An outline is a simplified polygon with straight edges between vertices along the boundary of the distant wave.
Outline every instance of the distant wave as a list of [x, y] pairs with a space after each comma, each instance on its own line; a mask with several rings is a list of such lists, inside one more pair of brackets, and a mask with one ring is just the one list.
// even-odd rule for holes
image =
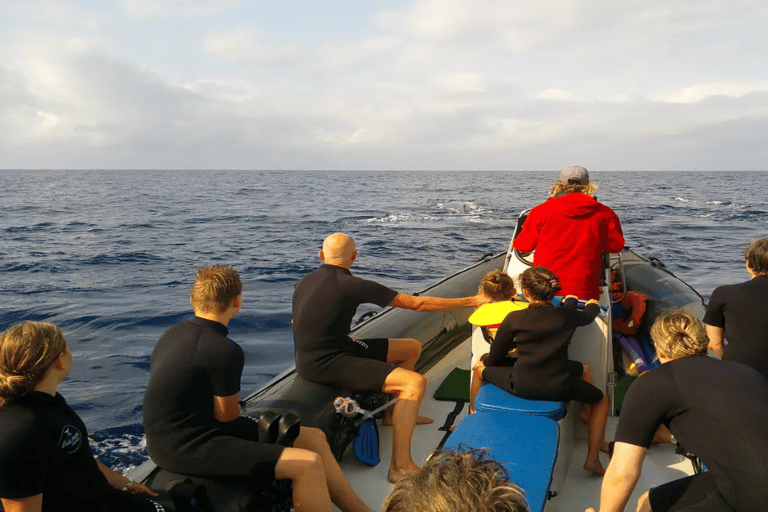
[[443, 203], [437, 203], [437, 208], [446, 210], [450, 213], [461, 215], [471, 215], [471, 216], [489, 213], [489, 210], [471, 201], [454, 200], [450, 200]]
[[699, 205], [727, 206], [734, 206], [731, 201], [725, 200], [696, 201], [677, 196], [670, 196], [674, 201]]
[[364, 223], [375, 224], [389, 224], [412, 223], [418, 223], [422, 222], [435, 221], [440, 219], [439, 217], [427, 214], [391, 214], [381, 217], [367, 218], [363, 220]]
[[114, 254], [100, 254], [82, 261], [79, 263], [86, 265], [102, 266], [107, 265], [115, 265], [127, 263], [142, 263], [162, 261], [164, 259], [150, 253], [142, 251], [137, 252], [133, 252]]

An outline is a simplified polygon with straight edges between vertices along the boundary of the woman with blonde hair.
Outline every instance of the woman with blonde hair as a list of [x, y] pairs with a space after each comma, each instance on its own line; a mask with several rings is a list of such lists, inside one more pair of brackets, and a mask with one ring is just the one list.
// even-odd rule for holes
[[602, 485], [600, 512], [623, 511], [639, 477], [645, 455], [657, 428], [666, 424], [684, 449], [700, 458], [709, 470], [652, 488], [639, 499], [637, 510], [643, 512], [688, 511], [717, 511], [766, 512], [768, 506], [768, 383], [758, 371], [741, 363], [707, 357], [708, 338], [702, 323], [687, 310], [674, 310], [658, 317], [651, 329], [651, 336], [662, 365], [643, 374], [630, 388], [624, 401], [617, 429], [613, 454]]
[[56, 390], [60, 382], [69, 375], [72, 365], [72, 354], [60, 329], [51, 324], [39, 322], [23, 322], [11, 327], [0, 335], [0, 499], [6, 512], [34, 512], [69, 510], [106, 512], [117, 511], [163, 511], [163, 507], [142, 495], [157, 495], [141, 484], [133, 481], [98, 462], [92, 455], [85, 425]]

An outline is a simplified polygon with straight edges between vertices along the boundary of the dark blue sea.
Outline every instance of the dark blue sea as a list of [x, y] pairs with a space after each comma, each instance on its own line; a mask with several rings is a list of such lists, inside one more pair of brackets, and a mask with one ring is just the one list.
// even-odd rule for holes
[[[64, 329], [74, 355], [74, 370], [59, 390], [89, 426], [92, 444], [101, 460], [123, 471], [145, 460], [141, 408], [153, 344], [167, 327], [191, 315], [188, 296], [195, 268], [211, 264], [231, 264], [239, 270], [245, 285], [243, 312], [230, 323], [230, 336], [242, 345], [246, 354], [243, 396], [292, 364], [290, 302], [294, 283], [318, 265], [321, 240], [331, 232], [344, 231], [356, 237], [359, 255], [353, 271], [403, 292], [415, 292], [491, 253], [505, 251], [518, 213], [542, 201], [558, 172], [256, 172], [234, 171], [31, 171], [0, 170], [0, 330], [22, 320], [50, 321]], [[718, 284], [747, 280], [742, 251], [752, 239], [768, 235], [768, 197], [763, 189], [768, 172], [595, 172], [592, 177], [599, 185], [598, 198], [616, 211], [621, 218], [628, 245], [646, 255], [654, 255], [707, 298]]]

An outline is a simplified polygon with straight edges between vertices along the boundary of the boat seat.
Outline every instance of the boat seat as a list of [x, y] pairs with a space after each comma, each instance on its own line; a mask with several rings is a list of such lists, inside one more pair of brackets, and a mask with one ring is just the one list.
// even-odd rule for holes
[[491, 457], [505, 466], [511, 481], [519, 486], [524, 490], [531, 512], [542, 512], [549, 495], [549, 490], [558, 449], [559, 427], [557, 423], [548, 418], [534, 415], [478, 412], [465, 418], [447, 440], [445, 445], [446, 449], [457, 450], [461, 448], [488, 449]]
[[[239, 477], [204, 477], [184, 475], [168, 471], [158, 467], [144, 484], [149, 488], [159, 493], [166, 491], [170, 495], [174, 486], [185, 483], [203, 487], [206, 496], [210, 503], [217, 512], [287, 512], [291, 510], [292, 494], [292, 485], [290, 480], [282, 480]], [[180, 505], [174, 502], [177, 510], [181, 511]]]
[[558, 421], [564, 417], [567, 410], [568, 402], [536, 400], [531, 400], [518, 397], [488, 382], [484, 382], [481, 387], [476, 397], [475, 405], [477, 412], [507, 412], [520, 413], [537, 416], [542, 416], [550, 419], [554, 421]]

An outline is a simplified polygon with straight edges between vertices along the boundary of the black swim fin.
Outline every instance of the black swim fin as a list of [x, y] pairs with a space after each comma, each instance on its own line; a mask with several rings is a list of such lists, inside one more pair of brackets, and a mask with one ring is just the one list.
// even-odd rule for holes
[[273, 444], [277, 441], [279, 430], [279, 426], [281, 415], [273, 411], [263, 411], [258, 418], [259, 438], [259, 442]]
[[301, 426], [299, 417], [291, 413], [285, 413], [280, 416], [278, 424], [278, 432], [275, 444], [286, 447], [292, 447], [296, 438], [299, 436]]
[[353, 450], [357, 458], [362, 462], [369, 465], [374, 466], [378, 465], [380, 461], [379, 450], [379, 435], [376, 420], [372, 418], [368, 418], [359, 424], [357, 434], [353, 441]]

